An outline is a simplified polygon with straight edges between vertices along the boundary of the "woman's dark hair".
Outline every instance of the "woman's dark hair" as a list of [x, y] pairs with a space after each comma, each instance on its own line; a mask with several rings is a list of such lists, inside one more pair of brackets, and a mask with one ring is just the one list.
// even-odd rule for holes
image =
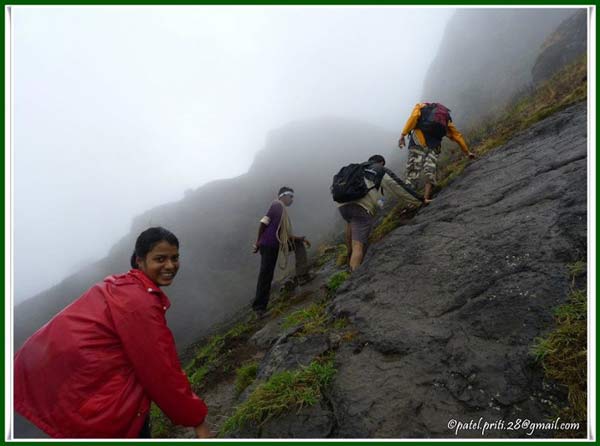
[[379, 155], [372, 155], [368, 160], [368, 162], [377, 163], [383, 163], [384, 166], [385, 164], [385, 159], [383, 156]]
[[286, 192], [290, 192], [294, 193], [294, 190], [292, 188], [285, 186], [284, 186], [280, 188], [278, 192], [278, 196]]
[[135, 248], [130, 261], [132, 268], [137, 269], [137, 265], [136, 258], [144, 258], [156, 245], [162, 241], [165, 241], [179, 248], [179, 242], [176, 236], [168, 230], [162, 227], [151, 227], [142, 232], [138, 237], [136, 241]]

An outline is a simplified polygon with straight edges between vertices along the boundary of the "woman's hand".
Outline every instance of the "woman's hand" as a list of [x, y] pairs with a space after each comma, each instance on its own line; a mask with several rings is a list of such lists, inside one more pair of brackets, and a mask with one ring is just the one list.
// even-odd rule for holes
[[195, 432], [197, 438], [211, 438], [215, 437], [215, 433], [211, 431], [206, 421], [201, 424], [197, 426], [194, 428]]
[[255, 253], [257, 253], [259, 251], [259, 247], [258, 243], [254, 243], [256, 244], [253, 244], [252, 252]]

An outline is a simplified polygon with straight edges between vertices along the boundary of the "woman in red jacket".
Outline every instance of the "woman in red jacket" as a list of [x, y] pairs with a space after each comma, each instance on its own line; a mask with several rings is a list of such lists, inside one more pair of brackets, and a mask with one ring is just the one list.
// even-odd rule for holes
[[143, 231], [137, 239], [131, 262], [132, 269], [125, 274], [110, 276], [94, 286], [62, 311], [29, 338], [15, 356], [14, 371], [14, 405], [16, 411], [51, 437], [66, 438], [134, 438], [149, 435], [148, 418], [150, 404], [153, 400], [175, 424], [194, 427], [198, 438], [205, 438], [211, 435], [205, 421], [207, 410], [205, 403], [193, 393], [188, 380], [179, 363], [172, 334], [166, 324], [165, 313], [171, 303], [160, 287], [171, 285], [179, 267], [179, 243], [174, 234], [160, 226]]

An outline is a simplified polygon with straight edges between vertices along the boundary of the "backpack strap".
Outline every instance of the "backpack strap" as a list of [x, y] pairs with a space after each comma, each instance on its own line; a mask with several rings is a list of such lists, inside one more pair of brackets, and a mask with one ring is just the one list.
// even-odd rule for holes
[[365, 176], [374, 183], [374, 186], [369, 189], [377, 189], [381, 189], [381, 181], [385, 173], [385, 168], [372, 163], [367, 162], [364, 168]]

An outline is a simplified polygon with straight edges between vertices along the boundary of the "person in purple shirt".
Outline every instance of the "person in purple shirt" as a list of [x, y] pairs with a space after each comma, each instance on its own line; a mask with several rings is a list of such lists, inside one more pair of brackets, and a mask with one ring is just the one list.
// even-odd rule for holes
[[[306, 248], [310, 248], [310, 242], [303, 236], [297, 236], [293, 235], [290, 221], [286, 209], [293, 203], [294, 195], [293, 189], [285, 186], [279, 189], [276, 200], [272, 202], [266, 214], [260, 221], [257, 240], [253, 247], [253, 252], [256, 253], [260, 251], [261, 261], [255, 296], [252, 306], [259, 317], [264, 316], [268, 306], [271, 284], [278, 258], [280, 259], [280, 266], [283, 270], [287, 265], [287, 258], [289, 251], [294, 251], [296, 262], [296, 278], [298, 283], [307, 282], [310, 278], [307, 261]], [[281, 258], [278, 254], [282, 251]]]

